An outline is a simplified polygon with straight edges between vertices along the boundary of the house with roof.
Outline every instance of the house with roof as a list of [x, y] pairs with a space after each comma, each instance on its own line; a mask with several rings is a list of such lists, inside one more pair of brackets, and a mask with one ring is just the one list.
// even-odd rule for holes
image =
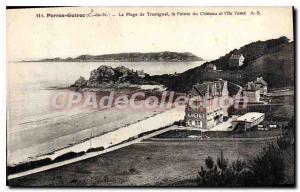
[[244, 57], [242, 54], [238, 53], [235, 53], [231, 55], [229, 59], [229, 67], [232, 68], [237, 68], [241, 67], [244, 63], [245, 58]]
[[243, 93], [243, 97], [246, 97], [250, 103], [253, 102], [260, 102], [260, 89], [256, 86], [254, 82], [248, 82], [244, 88]]
[[144, 78], [146, 74], [145, 74], [144, 70], [139, 70], [141, 71], [137, 70], [136, 69], [137, 76], [143, 78]]
[[264, 77], [257, 77], [256, 81], [254, 82], [256, 87], [260, 90], [260, 95], [265, 96], [267, 93], [267, 89], [268, 85], [267, 82], [262, 78]]
[[207, 65], [207, 69], [212, 71], [216, 71], [217, 69], [216, 65], [212, 64], [208, 64], [210, 65]]
[[224, 117], [228, 117], [227, 110], [229, 106], [225, 107], [227, 103], [221, 104], [222, 101], [226, 101], [228, 97], [228, 92], [227, 81], [223, 80], [219, 80], [217, 81], [205, 82], [201, 84], [197, 84], [192, 87], [188, 94], [188, 99], [189, 97], [188, 103], [185, 110], [185, 120], [186, 126], [199, 128], [208, 130], [214, 127], [218, 124], [222, 122]]

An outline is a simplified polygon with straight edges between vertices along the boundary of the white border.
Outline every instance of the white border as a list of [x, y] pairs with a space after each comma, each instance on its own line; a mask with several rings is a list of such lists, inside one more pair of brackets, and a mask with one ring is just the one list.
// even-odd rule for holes
[[153, 0], [149, 1], [137, 0], [128, 0], [124, 1], [120, 0], [103, 0], [99, 1], [95, 0], [61, 0], [56, 2], [52, 1], [48, 1], [28, 0], [26, 2], [23, 0], [10, 0], [6, 2], [6, 5], [15, 6], [25, 6], [23, 5], [32, 6], [32, 5], [39, 6], [60, 6], [64, 5], [81, 6], [288, 6], [295, 5], [296, 0], [287, 0], [283, 1], [283, 0], [279, 1], [269, 0], [251, 0], [253, 1], [247, 0], [248, 1], [234, 0], [225, 1], [223, 0], [186, 0]]
[[[269, 0], [249, 0], [245, 1], [237, 0], [231, 0], [227, 1], [221, 0], [208, 0], [204, 1], [190, 0], [163, 0], [153, 0], [149, 1], [141, 0], [128, 0], [124, 1], [120, 0], [102, 0], [101, 2], [96, 0], [61, 0], [57, 1], [35, 0], [27, 0], [26, 2], [23, 0], [8, 0], [8, 1], [0, 3], [1, 7], [1, 11], [0, 16], [1, 16], [0, 23], [1, 28], [0, 33], [1, 39], [0, 37], [1, 46], [0, 53], [1, 57], [0, 80], [0, 117], [1, 137], [0, 141], [1, 151], [1, 170], [0, 168], [1, 180], [0, 191], [5, 191], [12, 190], [6, 186], [6, 157], [5, 153], [6, 149], [6, 82], [6, 43], [5, 39], [6, 19], [6, 6], [295, 6], [298, 11], [299, 16], [300, 5], [300, 1], [294, 0], [283, 0], [279, 1]], [[178, 189], [181, 190], [207, 190], [216, 191], [219, 189], [199, 189], [195, 188], [193, 189]], [[75, 188], [64, 188], [62, 189], [54, 189], [58, 191], [72, 190]], [[52, 189], [35, 189], [35, 191], [49, 191]], [[299, 90], [300, 84], [297, 77], [297, 90]], [[297, 139], [300, 139], [299, 134], [300, 130], [297, 130]], [[297, 165], [297, 173], [299, 173], [299, 167], [298, 160]], [[299, 26], [299, 18], [296, 21], [296, 26]], [[165, 191], [173, 191], [176, 189], [165, 189]], [[299, 112], [297, 107], [297, 120], [299, 117]], [[299, 153], [299, 148], [297, 144], [297, 157]], [[104, 191], [111, 190], [117, 190], [115, 189], [107, 189], [103, 188]], [[142, 190], [140, 189], [134, 189], [122, 189], [125, 190]], [[299, 76], [299, 67], [297, 67], [297, 73]], [[297, 176], [297, 182], [299, 185], [299, 176]], [[299, 56], [299, 47], [296, 54]], [[154, 188], [146, 190], [158, 190]], [[220, 189], [223, 190], [233, 190], [231, 189]], [[299, 93], [297, 99], [299, 103]], [[246, 190], [244, 188], [236, 190]], [[84, 189], [79, 190], [89, 190], [88, 188]], [[25, 190], [23, 189], [13, 189], [16, 190]], [[295, 190], [293, 189], [284, 189], [287, 190]], [[259, 191], [263, 189], [255, 189]], [[274, 189], [266, 189], [270, 191]], [[297, 37], [293, 38], [297, 40]], [[26, 190], [32, 190], [27, 188]], [[298, 47], [298, 42], [296, 46]]]

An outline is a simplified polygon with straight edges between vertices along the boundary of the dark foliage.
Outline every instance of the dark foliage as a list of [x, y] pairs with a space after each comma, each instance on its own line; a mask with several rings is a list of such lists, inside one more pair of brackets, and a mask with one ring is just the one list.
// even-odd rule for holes
[[[291, 85], [294, 83], [294, 77], [293, 73], [294, 69], [294, 55], [293, 50], [294, 44], [285, 37], [279, 37], [281, 38], [264, 41], [259, 41], [248, 44], [238, 49], [233, 50], [220, 58], [213, 61], [207, 62], [201, 66], [197, 67], [176, 75], [165, 75], [149, 76], [149, 80], [155, 81], [165, 85], [171, 90], [182, 92], [188, 92], [194, 84], [203, 82], [216, 80], [221, 78], [243, 86], [246, 82], [255, 80], [257, 76], [262, 76], [268, 83], [268, 87], [281, 87]], [[228, 65], [229, 58], [233, 52], [238, 52], [243, 54], [245, 58], [244, 64], [239, 70], [230, 69]], [[214, 71], [208, 70], [207, 66], [211, 64], [216, 65], [219, 71]], [[230, 93], [234, 92], [235, 86], [228, 84], [229, 88], [234, 90], [229, 90]]]
[[293, 117], [289, 122], [287, 126], [283, 128], [282, 132], [282, 136], [277, 138], [277, 142], [278, 146], [282, 149], [286, 149], [291, 146], [294, 146], [295, 130], [295, 118]]
[[272, 186], [281, 184], [281, 183], [284, 179], [284, 173], [285, 165], [283, 157], [279, 147], [273, 144], [272, 144], [265, 148], [262, 154], [257, 156], [249, 162], [251, 170], [253, 170], [254, 176], [253, 181], [254, 181], [253, 185], [266, 186]]
[[86, 151], [87, 153], [94, 152], [103, 151], [104, 149], [104, 147], [100, 146], [102, 147], [90, 148]]
[[241, 160], [237, 160], [229, 164], [227, 159], [224, 158], [222, 150], [221, 155], [217, 160], [217, 166], [211, 157], [207, 157], [205, 161], [205, 169], [202, 165], [198, 175], [197, 182], [199, 186], [205, 186], [214, 187], [218, 186], [222, 187], [229, 186], [274, 186], [282, 184], [284, 177], [284, 172], [285, 166], [281, 151], [276, 145], [272, 144], [265, 148], [264, 148], [263, 152], [259, 155], [247, 162]]
[[39, 160], [27, 162], [13, 166], [8, 166], [7, 171], [8, 174], [12, 174], [21, 172], [48, 165], [59, 162], [67, 160], [81, 156], [85, 154], [85, 153], [86, 152], [82, 151], [77, 153], [75, 152], [70, 152], [57, 157], [53, 160], [52, 160], [49, 158], [47, 158]]
[[15, 166], [8, 166], [7, 169], [7, 173], [8, 175], [21, 172], [25, 171], [39, 167], [51, 164], [52, 162], [53, 161], [49, 158], [45, 158], [45, 159], [38, 160], [20, 164]]
[[247, 161], [243, 161], [239, 160], [234, 161], [230, 164], [228, 164], [228, 160], [225, 159], [222, 150], [220, 156], [217, 160], [217, 166], [211, 157], [206, 157], [205, 164], [206, 168], [202, 167], [198, 173], [197, 182], [199, 186], [206, 186], [213, 187], [218, 186], [222, 187], [227, 186], [277, 186], [284, 185], [287, 177], [286, 172], [287, 165], [284, 157], [287, 153], [288, 148], [294, 150], [295, 125], [295, 121], [294, 116], [290, 121], [287, 127], [286, 126], [283, 130], [282, 136], [277, 139], [277, 144], [275, 143], [270, 144], [266, 147], [265, 147], [261, 153]]

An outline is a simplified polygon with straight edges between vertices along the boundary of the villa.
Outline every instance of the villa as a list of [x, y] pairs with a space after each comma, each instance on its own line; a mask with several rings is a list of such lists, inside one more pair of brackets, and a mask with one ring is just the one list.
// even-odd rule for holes
[[241, 67], [244, 63], [245, 58], [244, 57], [242, 54], [238, 54], [234, 53], [236, 54], [232, 54], [229, 59], [229, 67], [232, 68], [237, 68]]
[[228, 117], [227, 108], [221, 105], [220, 103], [228, 98], [228, 92], [227, 81], [223, 80], [219, 80], [217, 81], [207, 82], [200, 84], [194, 85], [192, 89], [188, 92], [189, 101], [186, 107], [185, 114], [185, 120], [186, 126], [195, 127], [208, 130], [214, 127], [219, 123], [223, 122], [223, 119]]
[[254, 82], [248, 82], [245, 87], [243, 91], [243, 96], [247, 98], [250, 103], [256, 102], [260, 102], [260, 89], [257, 87], [256, 86]]
[[256, 81], [254, 82], [256, 87], [260, 90], [260, 95], [265, 96], [267, 93], [267, 89], [268, 85], [267, 82], [262, 78], [264, 77], [257, 77]]

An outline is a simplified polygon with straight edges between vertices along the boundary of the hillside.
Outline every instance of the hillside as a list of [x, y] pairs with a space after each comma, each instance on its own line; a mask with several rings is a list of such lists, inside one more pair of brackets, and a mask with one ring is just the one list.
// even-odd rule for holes
[[[243, 86], [246, 82], [255, 80], [259, 76], [263, 77], [268, 83], [270, 88], [275, 88], [294, 85], [294, 43], [289, 41], [286, 37], [279, 37], [281, 38], [264, 41], [258, 41], [244, 46], [239, 49], [232, 50], [227, 54], [214, 61], [208, 62], [199, 67], [194, 68], [177, 75], [164, 75], [147, 77], [150, 79], [161, 83], [167, 86], [171, 90], [184, 92], [189, 91], [193, 84], [211, 80], [215, 80], [221, 78]], [[230, 69], [228, 66], [228, 60], [231, 54], [236, 52], [241, 53], [245, 56], [245, 64], [240, 69], [236, 70]], [[216, 65], [218, 70], [214, 71], [207, 68], [210, 63]]]
[[190, 61], [202, 61], [203, 59], [191, 53], [185, 52], [181, 53], [177, 52], [172, 52], [164, 51], [166, 52], [162, 52], [140, 53], [136, 53], [138, 52], [130, 53], [109, 54], [101, 55], [81, 55], [75, 58], [71, 58], [71, 57], [64, 59], [61, 58], [43, 59], [36, 62], [72, 62], [105, 61], [110, 61], [131, 62], [169, 62]]

